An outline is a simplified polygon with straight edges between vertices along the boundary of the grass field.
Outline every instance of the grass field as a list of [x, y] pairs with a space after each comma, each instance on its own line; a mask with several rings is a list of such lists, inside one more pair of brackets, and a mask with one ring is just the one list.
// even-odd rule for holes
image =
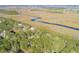
[[64, 8], [48, 8], [47, 11], [53, 13], [65, 14], [64, 13]]
[[[63, 8], [32, 8], [26, 9], [28, 8], [23, 9], [19, 9], [15, 8], [16, 9], [11, 10], [13, 9], [8, 10], [10, 9], [0, 9], [0, 52], [3, 53], [7, 53], [5, 52], [12, 53], [10, 52], [15, 53], [28, 53], [26, 52], [33, 53], [31, 52], [36, 53], [75, 53], [73, 52], [78, 53], [79, 51], [79, 31], [78, 31], [71, 29], [58, 26], [55, 25], [45, 24], [38, 22], [32, 22], [32, 17], [39, 18], [41, 18], [38, 20], [47, 22], [52, 23], [54, 23], [61, 24], [77, 28], [79, 28], [79, 14], [77, 13], [72, 12], [72, 14], [70, 11], [67, 10], [67, 12], [65, 10], [65, 13]], [[68, 12], [69, 12], [70, 12], [69, 14]]]
[[52, 32], [48, 30], [40, 28], [38, 28], [28, 25], [30, 24], [25, 24], [14, 20], [10, 18], [8, 18], [0, 17], [0, 52], [4, 53], [6, 52], [10, 52], [8, 53], [12, 52], [16, 53], [23, 52], [29, 52], [38, 53], [42, 52], [40, 53], [45, 52], [43, 53], [47, 52], [60, 53], [64, 52], [67, 53], [71, 52], [71, 53], [75, 52], [79, 52], [79, 40], [74, 39], [70, 36], [66, 35], [53, 31]]
[[17, 15], [18, 13], [18, 12], [11, 10], [0, 9], [0, 13], [3, 14], [13, 15]]

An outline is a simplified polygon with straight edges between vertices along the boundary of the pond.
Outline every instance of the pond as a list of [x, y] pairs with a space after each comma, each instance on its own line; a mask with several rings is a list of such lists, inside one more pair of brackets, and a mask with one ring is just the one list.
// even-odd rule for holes
[[36, 22], [37, 22], [42, 18], [40, 17], [31, 17], [31, 21]]

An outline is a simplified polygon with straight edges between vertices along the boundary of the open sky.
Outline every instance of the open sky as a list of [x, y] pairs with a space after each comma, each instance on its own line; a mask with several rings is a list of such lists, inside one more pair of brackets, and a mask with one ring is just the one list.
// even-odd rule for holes
[[24, 8], [28, 7], [41, 8], [77, 8], [78, 10], [79, 6], [79, 5], [0, 5], [0, 8], [4, 8], [11, 7]]

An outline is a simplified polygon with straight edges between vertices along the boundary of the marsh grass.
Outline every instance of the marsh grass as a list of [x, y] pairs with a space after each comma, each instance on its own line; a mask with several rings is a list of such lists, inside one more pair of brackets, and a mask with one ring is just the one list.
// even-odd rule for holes
[[64, 9], [62, 8], [49, 8], [45, 10], [48, 10], [46, 11], [53, 13], [64, 14]]
[[17, 11], [13, 10], [8, 10], [0, 9], [0, 13], [3, 14], [14, 15], [18, 15], [19, 13]]
[[[61, 53], [66, 52], [64, 53], [75, 52], [79, 52], [79, 40], [73, 39], [74, 38], [68, 35], [64, 35], [60, 33], [54, 31], [50, 31], [46, 29], [41, 28], [43, 29], [37, 28], [36, 29], [33, 33], [30, 29], [29, 31], [30, 27], [36, 28], [35, 27], [25, 24], [24, 24], [20, 22], [15, 21], [12, 19], [8, 18], [0, 17], [0, 21], [2, 21], [0, 24], [0, 32], [3, 32], [3, 30], [7, 31], [3, 34], [5, 34], [5, 38], [4, 36], [2, 39], [0, 35], [0, 52], [4, 52], [3, 53], [7, 52], [11, 53], [10, 52], [16, 53], [20, 52], [18, 53], [22, 52], [20, 53], [24, 52], [28, 52], [32, 53], [30, 52], [37, 53]], [[25, 29], [26, 27], [26, 31], [21, 30], [24, 28], [19, 28], [18, 25], [19, 23], [23, 25], [24, 27]], [[13, 30], [11, 29], [15, 29], [15, 32], [10, 32], [10, 30]], [[6, 24], [7, 22], [7, 26]]]

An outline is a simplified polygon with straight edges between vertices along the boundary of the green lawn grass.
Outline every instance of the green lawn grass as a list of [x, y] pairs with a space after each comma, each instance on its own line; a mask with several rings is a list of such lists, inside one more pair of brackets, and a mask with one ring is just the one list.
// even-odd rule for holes
[[[9, 52], [9, 53], [11, 52], [16, 53], [20, 52], [18, 53], [23, 52], [28, 52], [39, 53], [43, 53], [45, 52], [50, 53], [48, 52], [53, 53], [61, 53], [66, 52], [64, 53], [75, 52], [79, 52], [79, 40], [74, 39], [70, 36], [61, 34], [54, 31], [52, 31], [52, 32], [45, 29], [36, 28], [32, 26], [31, 26], [28, 24], [24, 24], [20, 22], [15, 21], [12, 19], [8, 18], [0, 17], [0, 22], [1, 20], [0, 27], [0, 35], [5, 29], [5, 36], [0, 36], [0, 52], [5, 53], [5, 52]], [[21, 24], [25, 27], [18, 27], [18, 24]], [[36, 31], [31, 31], [30, 29], [31, 27], [36, 29], [34, 30]], [[15, 29], [15, 32], [11, 32], [12, 29]], [[22, 29], [25, 28], [25, 30]]]

